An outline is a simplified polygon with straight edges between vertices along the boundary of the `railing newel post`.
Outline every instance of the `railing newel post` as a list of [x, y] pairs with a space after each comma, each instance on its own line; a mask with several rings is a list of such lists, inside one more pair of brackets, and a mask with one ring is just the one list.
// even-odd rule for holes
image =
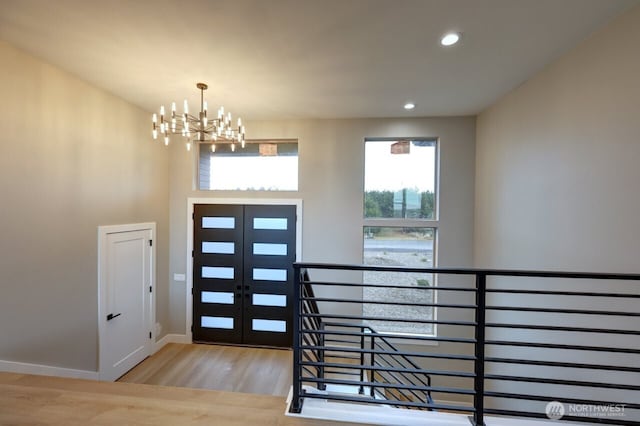
[[370, 373], [371, 377], [370, 382], [371, 382], [370, 391], [370, 396], [375, 399], [375, 386], [374, 388], [375, 380], [375, 369], [373, 369], [374, 366], [375, 368], [375, 352], [374, 354], [375, 346], [375, 337], [373, 333], [369, 333], [371, 334], [371, 338], [370, 350], [371, 348], [370, 361], [371, 366]]
[[302, 372], [300, 364], [301, 358], [301, 351], [300, 347], [301, 335], [300, 337], [301, 329], [300, 325], [301, 319], [301, 281], [300, 276], [301, 272], [299, 266], [294, 264], [294, 274], [293, 297], [293, 317], [292, 326], [293, 340], [292, 344], [293, 352], [293, 365], [292, 388], [292, 398], [289, 411], [292, 413], [301, 413], [303, 401], [302, 398], [302, 384], [301, 380]]
[[475, 356], [474, 371], [475, 375], [474, 384], [474, 404], [475, 412], [473, 416], [473, 422], [474, 426], [484, 426], [484, 389], [485, 339], [486, 307], [486, 273], [476, 273], [476, 287], [475, 336]]
[[365, 344], [364, 327], [360, 327], [360, 350], [361, 348], [360, 357], [360, 379], [359, 394], [364, 394], [364, 384], [363, 386], [364, 378], [365, 353], [364, 355]]

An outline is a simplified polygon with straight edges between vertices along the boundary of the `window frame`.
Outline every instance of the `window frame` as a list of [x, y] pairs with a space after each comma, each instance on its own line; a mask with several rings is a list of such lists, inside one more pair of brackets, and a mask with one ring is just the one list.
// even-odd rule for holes
[[[434, 229], [433, 242], [432, 267], [436, 268], [438, 264], [438, 253], [440, 222], [440, 137], [369, 137], [364, 139], [363, 150], [363, 173], [362, 214], [361, 235], [362, 261], [364, 265], [365, 253], [364, 245], [365, 239], [365, 228], [370, 227], [424, 228], [430, 228]], [[435, 145], [434, 166], [434, 210], [433, 219], [377, 218], [365, 218], [366, 170], [366, 142], [390, 142], [399, 140], [433, 141]], [[417, 337], [437, 337], [437, 323], [433, 323], [433, 334], [417, 334], [402, 332], [386, 332], [404, 337], [400, 339], [391, 339], [392, 343], [417, 345], [436, 346], [440, 344], [436, 341], [414, 340], [406, 338], [413, 335]], [[432, 287], [437, 287], [438, 276], [434, 273]], [[437, 307], [433, 306], [433, 320], [437, 322]], [[437, 305], [438, 292], [434, 291], [433, 303]]]

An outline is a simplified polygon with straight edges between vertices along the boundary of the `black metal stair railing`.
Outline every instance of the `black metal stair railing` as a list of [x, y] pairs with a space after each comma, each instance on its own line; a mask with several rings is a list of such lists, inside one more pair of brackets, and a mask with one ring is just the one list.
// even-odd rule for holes
[[[468, 415], [472, 425], [484, 425], [484, 415], [550, 419], [549, 404], [562, 404], [562, 420], [627, 425], [640, 424], [640, 323], [640, 275], [465, 269], [387, 267], [376, 266], [296, 263], [294, 294], [294, 358], [293, 393], [290, 411], [300, 413], [305, 399], [318, 399], [428, 410], [437, 410]], [[369, 300], [363, 289], [370, 287], [399, 290], [408, 288], [391, 280], [389, 284], [365, 284], [353, 279], [353, 273], [368, 272], [430, 274], [438, 279], [438, 286], [411, 289], [432, 293], [432, 299]], [[377, 325], [387, 322], [438, 326], [434, 335], [411, 335], [377, 331]], [[415, 315], [415, 306], [439, 309], [432, 317]], [[332, 280], [310, 281], [308, 270], [321, 272]], [[363, 312], [364, 304], [377, 304], [385, 309]], [[405, 310], [414, 314], [397, 315]], [[387, 306], [397, 306], [386, 312]]]
[[[348, 379], [356, 370], [359, 381], [358, 390], [359, 394], [365, 394], [365, 383], [379, 383], [369, 386], [368, 394], [371, 398], [388, 399], [387, 395], [391, 393], [397, 398], [408, 401], [416, 401], [428, 405], [431, 401], [430, 392], [421, 388], [430, 386], [430, 377], [425, 373], [410, 359], [398, 351], [383, 334], [378, 333], [369, 326], [358, 326], [347, 323], [323, 322], [319, 316], [311, 316], [302, 318], [302, 326], [307, 332], [302, 335], [302, 343], [310, 349], [301, 353], [300, 367], [307, 372], [311, 372], [310, 367], [315, 368], [314, 374], [319, 378], [324, 379], [326, 374], [344, 377], [329, 381], [333, 384], [349, 385], [354, 383]], [[319, 314], [318, 299], [314, 294], [307, 271], [302, 269], [301, 290], [302, 312]], [[364, 353], [357, 355], [349, 355], [340, 350], [326, 352], [325, 344], [338, 344], [354, 346], [355, 342], [341, 337], [359, 336], [359, 349], [367, 347], [384, 352], [376, 358], [373, 353], [366, 357]], [[326, 382], [316, 382], [317, 389], [325, 390]], [[356, 333], [341, 331], [339, 329], [350, 329], [355, 327], [360, 330]], [[327, 357], [342, 361], [330, 363], [326, 362]], [[390, 386], [396, 382], [398, 386]], [[352, 364], [356, 361], [360, 364]]]

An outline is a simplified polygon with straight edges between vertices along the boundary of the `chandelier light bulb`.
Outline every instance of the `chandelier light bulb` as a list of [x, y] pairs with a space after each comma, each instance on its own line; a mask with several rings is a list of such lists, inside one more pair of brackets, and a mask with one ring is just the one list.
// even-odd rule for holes
[[183, 108], [184, 114], [187, 115], [188, 113], [188, 104], [186, 98], [184, 101]]

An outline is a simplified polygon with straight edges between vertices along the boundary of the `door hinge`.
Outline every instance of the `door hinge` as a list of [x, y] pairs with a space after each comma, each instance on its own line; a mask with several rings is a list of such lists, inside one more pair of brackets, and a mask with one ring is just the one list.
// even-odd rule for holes
[[193, 325], [191, 325], [190, 330], [191, 328], [191, 332], [193, 332]]
[[195, 213], [192, 213], [192, 219], [195, 219]]
[[192, 296], [194, 294], [194, 290], [192, 286], [191, 291]]
[[149, 339], [152, 339], [152, 333], [150, 330], [149, 335]]
[[152, 286], [149, 286], [149, 292], [152, 293]]
[[149, 246], [153, 246], [153, 244], [152, 240], [149, 240]]
[[192, 259], [194, 256], [194, 250], [192, 250]]

